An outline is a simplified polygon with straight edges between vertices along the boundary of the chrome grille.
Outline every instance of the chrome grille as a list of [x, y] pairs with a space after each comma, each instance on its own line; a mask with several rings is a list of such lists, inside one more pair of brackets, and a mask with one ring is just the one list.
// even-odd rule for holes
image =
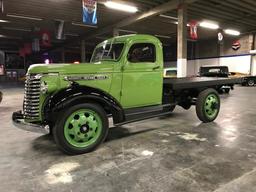
[[25, 87], [24, 106], [24, 118], [27, 119], [38, 119], [39, 117], [39, 111], [40, 93], [40, 89], [41, 81], [40, 83], [41, 76], [39, 75], [28, 75], [26, 78]]

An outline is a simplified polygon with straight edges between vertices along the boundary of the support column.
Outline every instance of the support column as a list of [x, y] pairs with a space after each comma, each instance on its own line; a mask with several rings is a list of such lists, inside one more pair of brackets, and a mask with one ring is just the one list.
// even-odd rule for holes
[[186, 77], [187, 75], [187, 5], [185, 4], [181, 4], [178, 9], [178, 29], [177, 34], [178, 32], [177, 39], [177, 47], [178, 45], [177, 52], [177, 76], [180, 77]]
[[81, 63], [85, 63], [86, 61], [86, 55], [85, 44], [85, 40], [82, 40], [81, 43]]
[[113, 28], [113, 37], [119, 36], [119, 30], [115, 28], [114, 30]]
[[65, 51], [64, 47], [61, 51], [61, 57], [62, 63], [65, 63]]

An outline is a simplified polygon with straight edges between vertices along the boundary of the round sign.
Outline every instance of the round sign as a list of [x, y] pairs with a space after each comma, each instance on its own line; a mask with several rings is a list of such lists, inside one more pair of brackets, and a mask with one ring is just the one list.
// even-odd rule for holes
[[220, 31], [218, 34], [218, 40], [221, 41], [223, 40], [223, 35]]

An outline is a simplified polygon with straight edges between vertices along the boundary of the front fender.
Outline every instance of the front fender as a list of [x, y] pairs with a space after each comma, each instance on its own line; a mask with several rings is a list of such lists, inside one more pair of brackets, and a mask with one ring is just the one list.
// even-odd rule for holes
[[123, 108], [122, 107], [118, 101], [113, 97], [107, 93], [101, 90], [86, 86], [74, 85], [71, 86], [71, 87], [60, 91], [57, 93], [49, 97], [46, 101], [44, 107], [44, 116], [46, 121], [48, 121], [55, 122], [54, 118], [59, 112], [68, 107], [72, 105], [91, 102], [91, 103], [95, 103], [101, 105], [107, 113], [107, 114], [111, 114], [113, 116], [113, 120], [115, 124], [125, 121], [125, 117]]

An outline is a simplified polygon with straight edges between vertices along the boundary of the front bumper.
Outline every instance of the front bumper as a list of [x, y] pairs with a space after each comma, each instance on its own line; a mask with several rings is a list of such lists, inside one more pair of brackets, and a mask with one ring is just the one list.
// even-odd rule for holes
[[12, 119], [13, 123], [16, 127], [21, 129], [24, 130], [37, 133], [48, 134], [50, 133], [50, 129], [48, 125], [39, 125], [30, 123], [26, 123], [24, 120], [24, 117], [21, 111], [17, 111], [12, 114]]

